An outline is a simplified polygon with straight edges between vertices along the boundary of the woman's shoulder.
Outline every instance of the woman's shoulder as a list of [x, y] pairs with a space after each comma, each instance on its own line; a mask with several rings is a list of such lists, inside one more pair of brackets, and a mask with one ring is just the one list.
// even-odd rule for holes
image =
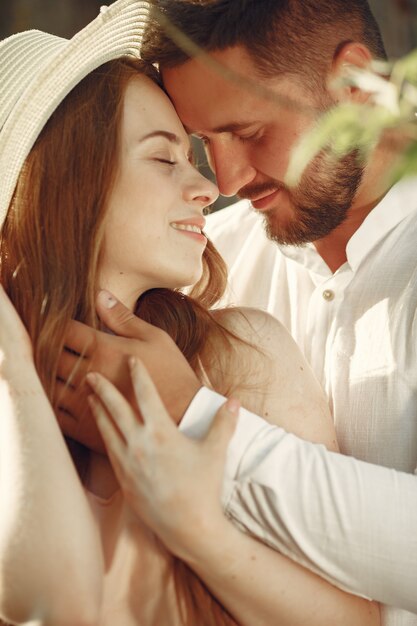
[[271, 422], [312, 441], [324, 442], [330, 449], [335, 449], [334, 432], [326, 397], [298, 345], [283, 324], [266, 312], [250, 308], [230, 308], [216, 311], [214, 316], [219, 325], [231, 334], [230, 349], [224, 349], [219, 344], [216, 362], [217, 366], [211, 368], [210, 376], [214, 389], [225, 395], [233, 395], [239, 398], [244, 406]]
[[262, 310], [246, 307], [234, 307], [213, 311], [213, 317], [224, 333], [213, 337], [208, 343], [211, 355], [210, 364], [210, 377], [215, 388], [225, 394], [238, 391], [241, 395], [248, 390], [265, 389], [270, 387], [275, 380], [277, 362], [292, 360], [299, 352], [297, 346], [284, 326], [275, 318]]
[[291, 351], [299, 352], [297, 345], [288, 331], [282, 323], [276, 318], [263, 310], [247, 307], [230, 307], [213, 311], [213, 315], [217, 322], [228, 332], [235, 336], [239, 340], [234, 342], [234, 346], [238, 353], [242, 350], [248, 350], [262, 360], [268, 357], [275, 357], [277, 349], [282, 354], [283, 350], [287, 349]]

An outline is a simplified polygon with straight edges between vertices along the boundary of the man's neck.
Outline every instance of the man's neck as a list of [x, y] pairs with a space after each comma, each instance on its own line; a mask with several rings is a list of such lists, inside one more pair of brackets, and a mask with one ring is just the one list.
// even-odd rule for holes
[[341, 225], [325, 237], [314, 242], [317, 251], [334, 274], [347, 260], [346, 249], [349, 241], [362, 224], [371, 211], [377, 206], [389, 189], [390, 171], [388, 156], [377, 151], [367, 167], [360, 187], [346, 219]]
[[333, 273], [335, 273], [347, 260], [346, 250], [348, 242], [354, 234], [360, 227], [369, 213], [373, 210], [375, 206], [379, 203], [380, 198], [371, 204], [360, 207], [361, 211], [356, 211], [347, 217], [347, 219], [337, 228], [325, 237], [314, 242], [315, 248]]

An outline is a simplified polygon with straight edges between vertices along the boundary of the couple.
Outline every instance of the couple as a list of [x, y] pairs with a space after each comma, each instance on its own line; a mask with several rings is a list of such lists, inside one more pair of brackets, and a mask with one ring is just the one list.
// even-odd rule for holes
[[[136, 440], [137, 415], [105, 378], [89, 373], [90, 404], [109, 448], [109, 459], [90, 419], [75, 421], [67, 388], [75, 388], [82, 371], [84, 325], [112, 330], [113, 292], [128, 310], [165, 328], [181, 347], [184, 355], [177, 371], [191, 368], [190, 386], [208, 385], [223, 394], [232, 393], [251, 410], [303, 437], [337, 450], [334, 429], [324, 396], [293, 340], [278, 322], [257, 310], [209, 310], [225, 290], [225, 270], [221, 259], [203, 234], [205, 208], [217, 198], [217, 188], [194, 168], [189, 138], [167, 97], [159, 86], [156, 70], [140, 61], [138, 43], [142, 6], [130, 0], [119, 0], [69, 42], [33, 30], [4, 40], [0, 49], [7, 98], [1, 114], [5, 120], [1, 135], [3, 185], [2, 196], [0, 327], [2, 432], [1, 525], [1, 617], [9, 623], [157, 625], [238, 624], [301, 624], [315, 611], [317, 621], [378, 625], [378, 606], [340, 590], [236, 529], [223, 515], [220, 504], [220, 488], [227, 440], [232, 431], [236, 402], [229, 405], [210, 438], [212, 454], [205, 455], [204, 473], [216, 479], [205, 491], [202, 503], [200, 486], [182, 484], [183, 496], [174, 496], [179, 534], [155, 535], [152, 531], [154, 516], [165, 515], [154, 494], [155, 511], [145, 510], [133, 483], [128, 485], [119, 465], [118, 449]], [[120, 363], [125, 389], [145, 419], [154, 417], [152, 389], [138, 363]], [[75, 335], [82, 345], [74, 368], [69, 350], [58, 363], [70, 320], [75, 320]], [[193, 458], [194, 447], [186, 455], [188, 481], [204, 457]], [[66, 446], [55, 416], [64, 430], [73, 436]], [[177, 289], [195, 284], [190, 298]], [[106, 416], [117, 419], [119, 439]], [[174, 448], [177, 428], [169, 421]], [[167, 485], [168, 472], [162, 473], [160, 487]], [[178, 349], [167, 337], [167, 350]], [[18, 320], [4, 289], [23, 321]]]
[[[192, 168], [188, 139], [167, 97], [157, 86], [153, 70], [129, 57], [139, 56], [143, 3], [119, 0], [69, 43], [40, 33], [22, 34], [1, 44], [9, 69], [0, 140], [3, 178], [0, 210], [7, 214], [1, 230], [1, 281], [29, 331], [31, 343], [5, 295], [1, 294], [2, 398], [2, 461], [9, 471], [2, 478], [2, 579], [1, 616], [12, 622], [70, 623], [177, 624], [379, 624], [378, 606], [342, 591], [281, 554], [286, 554], [348, 590], [414, 611], [413, 570], [400, 581], [397, 573], [406, 561], [403, 548], [410, 536], [392, 536], [393, 528], [372, 528], [385, 494], [353, 491], [356, 486], [401, 483], [402, 493], [413, 494], [414, 478], [338, 456], [333, 426], [320, 389], [292, 339], [275, 320], [255, 310], [208, 311], [224, 292], [224, 271], [220, 260], [202, 233], [202, 210], [214, 200], [218, 191]], [[278, 189], [271, 172], [272, 156], [284, 169], [289, 147], [305, 118], [286, 109], [273, 124], [273, 109], [249, 99], [244, 111], [240, 89], [223, 83], [196, 60], [162, 58], [169, 47], [161, 32], [149, 33], [144, 51], [151, 61], [153, 48], [160, 52], [164, 81], [187, 128], [204, 136], [223, 194], [245, 189], [259, 209], [267, 208], [276, 194], [289, 219], [285, 222], [272, 210], [267, 213], [269, 230], [286, 243], [295, 243], [290, 192]], [[360, 225], [360, 210], [342, 221], [354, 198], [341, 169], [334, 174], [340, 206], [319, 219], [305, 198], [326, 205], [299, 186], [293, 197], [301, 241], [312, 239], [330, 269], [344, 261], [325, 236], [337, 231], [341, 238]], [[236, 419], [237, 402], [228, 401], [202, 443], [188, 440], [172, 425], [139, 361], [128, 362], [128, 354], [139, 354], [157, 383], [164, 402], [177, 423], [197, 394], [179, 428], [197, 437], [204, 428], [191, 414], [207, 420], [224, 401], [210, 389], [238, 398], [244, 407], [228, 455], [224, 500], [235, 523], [282, 551], [278, 553], [239, 531], [224, 517], [218, 504], [225, 449]], [[214, 117], [240, 98], [240, 113], [258, 115], [249, 129], [211, 119], [195, 119], [207, 103]], [[216, 6], [169, 2], [164, 6], [195, 25], [213, 18]], [[235, 40], [212, 54], [233, 68], [252, 63]], [[270, 26], [273, 3], [246, 3], [247, 32], [252, 32], [255, 17]], [[358, 64], [370, 54], [361, 39], [340, 49], [335, 70], [347, 60]], [[337, 10], [363, 17], [364, 3], [332, 3], [334, 23], [340, 28]], [[292, 97], [315, 93], [320, 77], [310, 72], [309, 90], [300, 95], [299, 80], [286, 78]], [[109, 451], [110, 464], [92, 420], [84, 410], [87, 397]], [[132, 311], [167, 330], [180, 346], [185, 359], [166, 335], [132, 315]], [[315, 163], [315, 193], [326, 192], [325, 172]], [[293, 3], [291, 17], [301, 29], [307, 4]], [[368, 538], [384, 543], [381, 556], [370, 546], [374, 561], [365, 553]], [[400, 560], [376, 569], [398, 544]], [[189, 298], [174, 290], [200, 278]], [[282, 141], [277, 158], [271, 148], [280, 124]], [[230, 19], [239, 3], [217, 3]], [[101, 375], [90, 371], [100, 369], [129, 398], [129, 402]], [[67, 450], [47, 396], [69, 441]], [[318, 524], [323, 513], [329, 521], [319, 537]], [[343, 165], [360, 180], [354, 160]], [[400, 512], [394, 512], [400, 530], [407, 528]], [[325, 484], [334, 499], [316, 494]], [[197, 105], [187, 112], [191, 90]], [[258, 414], [298, 438], [257, 418]], [[213, 106], [221, 93], [226, 107]], [[325, 106], [323, 89], [316, 108]], [[106, 328], [124, 337], [94, 330]], [[407, 564], [414, 563], [411, 544]], [[136, 403], [145, 422], [138, 422]]]

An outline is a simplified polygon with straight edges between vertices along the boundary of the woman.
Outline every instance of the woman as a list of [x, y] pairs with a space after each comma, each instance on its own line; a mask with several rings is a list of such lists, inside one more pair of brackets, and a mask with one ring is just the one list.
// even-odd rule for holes
[[[201, 578], [169, 552], [141, 520], [119, 485], [108, 458], [97, 452], [70, 445], [78, 476], [54, 415], [61, 407], [55, 378], [66, 325], [71, 318], [98, 327], [94, 300], [99, 289], [111, 290], [129, 308], [170, 331], [202, 380], [224, 393], [231, 389], [249, 408], [301, 435], [335, 448], [334, 431], [322, 393], [290, 337], [274, 320], [257, 311], [207, 311], [221, 295], [225, 276], [219, 257], [203, 235], [203, 210], [216, 198], [217, 190], [191, 164], [189, 140], [168, 99], [150, 77], [154, 72], [128, 57], [138, 48], [143, 3], [119, 0], [68, 43], [43, 34], [21, 34], [0, 46], [1, 67], [6, 67], [7, 98], [0, 105], [0, 114], [6, 121], [0, 133], [0, 166], [4, 183], [0, 192], [0, 212], [6, 213], [0, 236], [0, 280], [27, 329], [27, 333], [4, 293], [0, 291], [0, 370], [2, 415], [0, 441], [0, 499], [3, 513], [0, 528], [0, 616], [12, 623], [122, 625], [303, 624], [378, 625], [378, 608], [367, 601], [349, 596], [234, 529], [226, 520], [210, 559], [203, 558], [206, 544], [213, 547], [213, 532], [221, 527], [211, 523], [201, 537], [202, 559], [191, 563]], [[175, 290], [196, 283], [193, 300]], [[237, 362], [247, 364], [246, 375], [236, 380]]]

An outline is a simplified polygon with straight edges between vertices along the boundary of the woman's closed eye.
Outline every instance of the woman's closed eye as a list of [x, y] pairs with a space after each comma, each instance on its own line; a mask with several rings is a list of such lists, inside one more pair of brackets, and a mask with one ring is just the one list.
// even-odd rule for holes
[[173, 160], [174, 159], [159, 157], [154, 157], [153, 160], [160, 163], [168, 165], [173, 166], [177, 164], [177, 161]]

